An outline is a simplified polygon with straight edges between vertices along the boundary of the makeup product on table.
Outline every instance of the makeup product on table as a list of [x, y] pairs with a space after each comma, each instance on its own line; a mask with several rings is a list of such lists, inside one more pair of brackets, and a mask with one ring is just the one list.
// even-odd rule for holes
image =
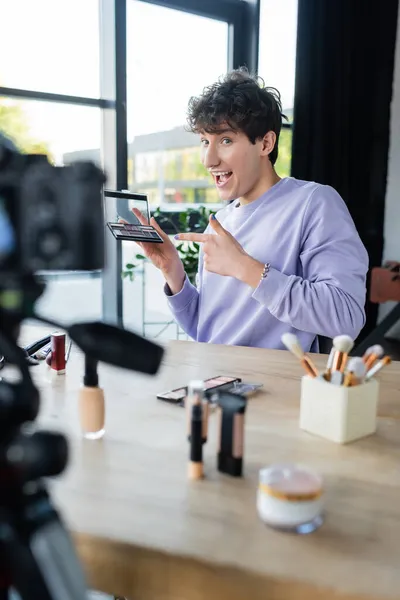
[[220, 422], [219, 427], [220, 431], [219, 438], [219, 445], [217, 461], [218, 470], [226, 474], [237, 477], [242, 475], [243, 465], [244, 439], [244, 420], [247, 401], [244, 397], [226, 392], [220, 392], [218, 396], [217, 402], [220, 408]]
[[188, 471], [188, 477], [192, 480], [197, 480], [203, 478], [203, 462], [202, 449], [204, 437], [203, 436], [203, 404], [199, 396], [197, 395], [192, 398], [190, 405], [190, 456]]
[[333, 360], [329, 382], [335, 385], [342, 385], [344, 381], [344, 371], [349, 353], [353, 347], [354, 343], [350, 336], [344, 335], [338, 335], [333, 340]]
[[247, 398], [253, 395], [260, 390], [264, 384], [258, 383], [235, 382], [229, 389], [227, 389], [230, 393], [239, 395]]
[[314, 378], [320, 376], [316, 368], [309, 357], [305, 354], [302, 348], [296, 335], [288, 333], [283, 334], [281, 339], [286, 348], [296, 356], [300, 361], [303, 367], [309, 376]]
[[81, 428], [85, 438], [93, 440], [101, 438], [105, 432], [105, 408], [104, 393], [102, 389], [98, 386], [97, 361], [85, 355], [85, 372], [83, 381], [83, 385], [79, 392], [79, 413]]
[[339, 385], [334, 385], [321, 378], [313, 379], [304, 375], [301, 381], [299, 427], [305, 431], [340, 444], [352, 442], [372, 434], [376, 431], [377, 423], [377, 411], [379, 396], [379, 382], [373, 378], [369, 381], [358, 384], [352, 382], [351, 386]]
[[389, 364], [391, 363], [391, 359], [389, 356], [385, 356], [378, 362], [368, 371], [367, 372], [365, 378], [367, 382], [384, 367]]
[[354, 342], [350, 336], [346, 335], [338, 335], [333, 340], [333, 348], [335, 352], [334, 355], [332, 368], [332, 372], [337, 371], [343, 373], [345, 368], [348, 357], [348, 355], [354, 346]]
[[[341, 335], [333, 338], [333, 346], [329, 355], [326, 367], [321, 379], [328, 383], [339, 386], [352, 387], [363, 384], [367, 382], [386, 365], [390, 364], [391, 360], [389, 356], [385, 356], [378, 362], [375, 361], [383, 354], [383, 349], [381, 345], [376, 345], [369, 347], [362, 357], [353, 357], [348, 359], [349, 354], [353, 348], [354, 343], [350, 336], [345, 335]], [[298, 341], [297, 337], [291, 334], [283, 334], [282, 341], [287, 348], [302, 361], [302, 356], [306, 356]], [[303, 361], [303, 365], [309, 377], [315, 378], [316, 368], [312, 365], [310, 370]]]
[[259, 471], [259, 486], [257, 496], [257, 505], [258, 513], [262, 521], [272, 527], [285, 531], [303, 534], [310, 533], [316, 530], [323, 522], [322, 512], [323, 508], [323, 486], [322, 479], [312, 470], [303, 466], [289, 464], [273, 465]]
[[375, 345], [367, 349], [362, 358], [366, 366], [367, 371], [371, 368], [378, 358], [382, 357], [384, 353], [384, 349], [379, 345]]
[[188, 439], [190, 442], [191, 430], [192, 406], [198, 403], [200, 403], [202, 407], [202, 443], [207, 442], [209, 411], [210, 408], [208, 399], [204, 396], [204, 381], [200, 380], [194, 380], [189, 383], [188, 389], [188, 393], [185, 399], [185, 405], [187, 416], [188, 435]]
[[330, 381], [331, 377], [332, 368], [336, 351], [334, 347], [332, 347], [332, 348], [329, 355], [325, 371], [323, 376], [326, 381]]
[[[36, 353], [35, 356], [39, 361], [45, 359], [47, 366], [51, 366], [53, 358], [52, 353], [52, 347], [51, 343], [46, 346]], [[65, 368], [68, 361], [70, 354], [72, 346], [72, 342], [73, 341], [69, 340], [68, 345], [65, 352]]]
[[344, 381], [344, 374], [340, 371], [334, 371], [331, 373], [330, 382], [331, 384], [341, 386], [339, 385], [343, 385]]
[[41, 360], [45, 358], [40, 353], [51, 344], [51, 335], [46, 336], [41, 338], [27, 345], [23, 348], [28, 355], [38, 360]]
[[65, 354], [66, 346], [66, 334], [63, 332], [54, 332], [51, 336], [51, 361], [50, 365], [52, 370], [59, 374], [64, 374], [66, 366]]
[[352, 357], [348, 362], [343, 384], [346, 387], [348, 387], [356, 385], [360, 385], [364, 380], [366, 373], [366, 365], [361, 357]]
[[66, 351], [65, 358], [66, 363], [68, 362], [71, 351], [72, 345], [72, 340], [69, 340], [68, 346]]
[[[33, 355], [35, 359], [40, 360], [38, 361], [45, 360], [50, 367], [51, 363], [51, 342], [50, 342], [44, 346], [40, 349]], [[50, 354], [50, 359], [48, 362], [47, 359], [49, 356]]]
[[[208, 379], [204, 380], [204, 395], [211, 399], [215, 391], [219, 391], [223, 389], [229, 389], [236, 383], [241, 382], [241, 379], [237, 377], [219, 375]], [[186, 397], [188, 393], [188, 386], [184, 386], [158, 394], [156, 397], [161, 400], [182, 406], [184, 406]]]
[[[305, 431], [341, 444], [352, 442], [372, 434], [376, 431], [377, 423], [377, 409], [379, 397], [379, 383], [374, 377], [384, 366], [390, 362], [390, 357], [385, 357], [367, 371], [367, 363], [366, 356], [347, 358], [354, 345], [353, 339], [346, 335], [334, 337], [332, 350], [329, 356], [326, 368], [322, 377], [316, 377], [311, 374], [303, 376], [301, 380], [299, 427]], [[367, 356], [380, 354], [379, 348], [373, 347]], [[371, 361], [377, 360], [373, 357]]]

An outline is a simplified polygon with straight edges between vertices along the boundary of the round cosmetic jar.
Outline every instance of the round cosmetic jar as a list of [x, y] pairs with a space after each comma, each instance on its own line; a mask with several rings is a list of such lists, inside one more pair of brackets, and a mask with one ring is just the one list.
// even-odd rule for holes
[[307, 467], [294, 464], [278, 464], [259, 470], [259, 486], [257, 496], [257, 510], [262, 521], [271, 527], [282, 530], [302, 534], [311, 533], [323, 523], [323, 482], [319, 475]]

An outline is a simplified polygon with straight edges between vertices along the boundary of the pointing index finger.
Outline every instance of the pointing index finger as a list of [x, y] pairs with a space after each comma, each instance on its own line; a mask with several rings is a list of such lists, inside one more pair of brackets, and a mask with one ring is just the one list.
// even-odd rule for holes
[[193, 242], [202, 243], [209, 241], [212, 236], [208, 234], [188, 233], [182, 233], [174, 236], [176, 240], [183, 241], [189, 241]]

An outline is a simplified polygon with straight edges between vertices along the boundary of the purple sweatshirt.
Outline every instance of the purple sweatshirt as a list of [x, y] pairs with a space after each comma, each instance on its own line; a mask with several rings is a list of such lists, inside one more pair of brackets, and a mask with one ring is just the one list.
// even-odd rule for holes
[[[263, 263], [270, 263], [271, 268], [266, 278], [254, 289], [234, 278], [207, 272], [203, 267], [202, 252], [200, 252], [197, 288], [186, 278], [182, 290], [174, 295], [165, 287], [169, 305], [177, 322], [190, 337], [199, 342], [282, 349], [281, 335], [286, 332], [297, 334], [304, 350], [317, 350], [316, 334], [332, 338], [340, 334], [349, 334], [354, 340], [365, 323], [366, 274], [368, 267], [368, 255], [359, 237], [352, 219], [342, 198], [333, 188], [311, 182], [304, 182], [290, 177], [281, 180], [258, 199], [247, 205], [240, 206], [235, 200], [217, 213], [217, 218], [226, 230], [232, 234], [250, 256]], [[205, 232], [214, 233], [209, 225]]]

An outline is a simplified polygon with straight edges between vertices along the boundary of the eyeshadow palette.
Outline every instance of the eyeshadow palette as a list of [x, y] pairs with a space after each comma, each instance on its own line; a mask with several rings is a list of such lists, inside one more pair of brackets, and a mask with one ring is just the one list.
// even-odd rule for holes
[[[150, 213], [148, 205], [147, 196], [143, 194], [132, 193], [127, 191], [120, 191], [104, 190], [105, 219], [108, 227], [117, 241], [123, 241], [150, 242], [159, 243], [163, 243], [163, 240], [156, 230], [148, 224], [150, 220]], [[132, 211], [134, 208], [140, 211], [147, 224], [142, 224]]]
[[163, 243], [163, 241], [161, 237], [153, 227], [140, 224], [136, 225], [124, 223], [112, 223], [108, 222], [107, 224], [114, 236], [117, 240], [132, 241]]

